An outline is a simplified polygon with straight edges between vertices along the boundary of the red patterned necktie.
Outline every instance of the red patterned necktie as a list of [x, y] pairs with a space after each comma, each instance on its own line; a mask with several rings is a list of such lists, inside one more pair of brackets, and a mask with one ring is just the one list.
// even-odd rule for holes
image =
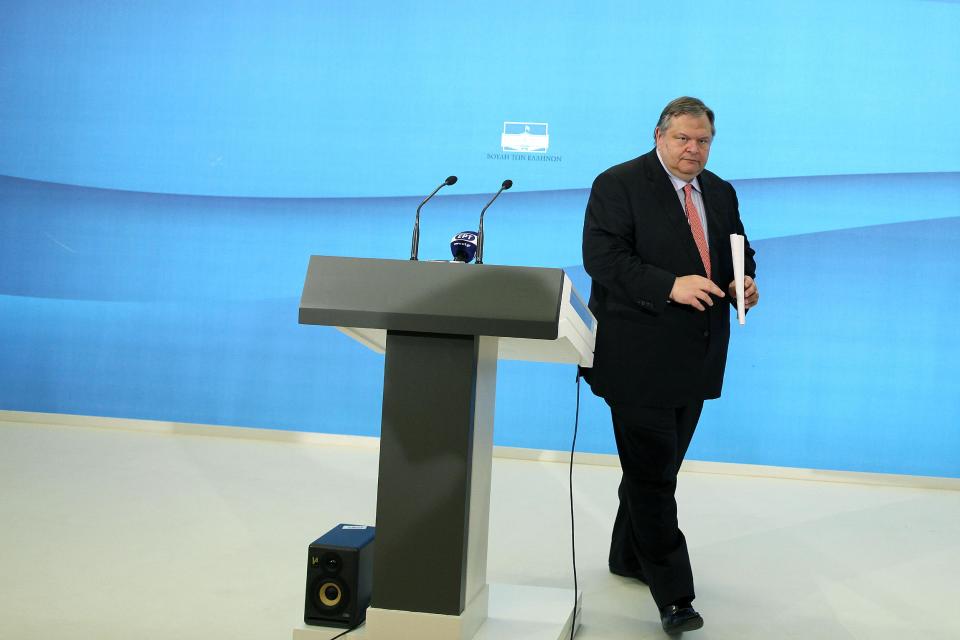
[[692, 198], [692, 185], [688, 183], [684, 187], [686, 215], [706, 272], [707, 278], [711, 278], [710, 254], [701, 220]]

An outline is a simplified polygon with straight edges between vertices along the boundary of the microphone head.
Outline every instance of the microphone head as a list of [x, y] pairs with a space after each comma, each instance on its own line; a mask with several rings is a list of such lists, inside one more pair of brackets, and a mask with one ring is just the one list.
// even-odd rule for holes
[[458, 180], [457, 176], [452, 175], [447, 177], [444, 181], [445, 185], [449, 186], [455, 184]]
[[513, 184], [512, 180], [508, 179], [504, 180], [502, 184], [502, 188], [505, 190], [509, 190], [513, 185]]
[[455, 235], [451, 240], [450, 246], [454, 261], [468, 263], [474, 260], [477, 252], [478, 242], [478, 234], [473, 231], [464, 231]]

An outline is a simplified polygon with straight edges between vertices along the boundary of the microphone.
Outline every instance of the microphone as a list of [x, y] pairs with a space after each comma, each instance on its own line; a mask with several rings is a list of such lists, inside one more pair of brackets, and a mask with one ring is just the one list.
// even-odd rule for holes
[[476, 232], [470, 231], [464, 231], [457, 234], [451, 239], [450, 247], [455, 262], [469, 263], [473, 260], [477, 252], [477, 236]]
[[417, 208], [415, 222], [413, 232], [411, 254], [410, 260], [417, 261], [418, 259], [419, 236], [420, 218], [420, 210], [442, 187], [455, 184], [458, 180], [457, 176], [450, 175], [446, 178], [432, 193], [423, 200]]
[[483, 249], [484, 239], [483, 226], [484, 214], [489, 207], [503, 191], [510, 189], [513, 185], [512, 180], [507, 179], [503, 181], [502, 186], [489, 202], [484, 207], [481, 212], [477, 236], [478, 236], [477, 245], [476, 264], [483, 264]]

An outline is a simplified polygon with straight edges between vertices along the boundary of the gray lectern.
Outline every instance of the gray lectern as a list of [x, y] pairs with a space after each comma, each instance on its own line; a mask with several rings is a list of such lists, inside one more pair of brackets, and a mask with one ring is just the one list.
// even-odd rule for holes
[[[372, 349], [385, 353], [384, 382], [372, 600], [362, 637], [374, 640], [401, 638], [465, 640], [490, 636], [481, 626], [496, 607], [486, 580], [486, 564], [496, 365], [497, 358], [592, 364], [596, 322], [561, 269], [312, 256], [298, 313], [300, 323], [334, 326]], [[572, 615], [573, 591], [504, 586], [503, 597], [514, 608], [526, 598], [533, 609], [551, 599], [549, 590], [563, 594], [555, 605], [558, 633], [580, 622]], [[496, 638], [510, 638], [509, 624], [497, 619]], [[520, 628], [524, 637], [532, 637], [529, 619]]]

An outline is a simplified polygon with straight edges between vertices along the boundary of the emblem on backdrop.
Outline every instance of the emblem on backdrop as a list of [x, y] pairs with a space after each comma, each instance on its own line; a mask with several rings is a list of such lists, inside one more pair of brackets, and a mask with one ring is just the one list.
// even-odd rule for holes
[[500, 150], [495, 152], [487, 152], [485, 156], [487, 160], [502, 161], [527, 161], [551, 164], [557, 164], [562, 162], [562, 156], [555, 153], [547, 153], [550, 146], [549, 124], [544, 122], [533, 122], [505, 121], [501, 130], [500, 141]]
[[530, 153], [545, 153], [549, 147], [548, 123], [526, 122], [504, 122], [501, 137], [501, 147], [503, 152]]

